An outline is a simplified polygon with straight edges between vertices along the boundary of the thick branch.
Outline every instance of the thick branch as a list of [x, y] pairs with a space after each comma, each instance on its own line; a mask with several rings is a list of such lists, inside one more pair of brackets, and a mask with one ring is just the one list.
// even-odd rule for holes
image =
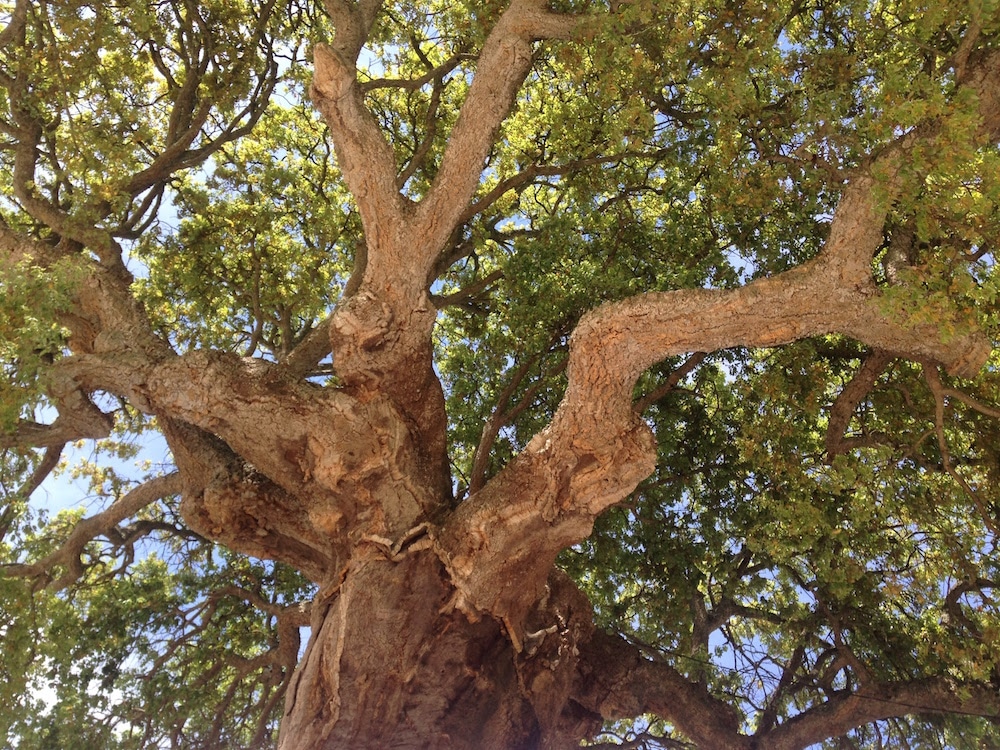
[[639, 650], [619, 637], [598, 631], [590, 641], [580, 645], [581, 656], [578, 680], [571, 698], [610, 721], [650, 713], [666, 718], [699, 747], [715, 750], [746, 750], [750, 747], [747, 738], [739, 734], [739, 720], [733, 708], [712, 695], [704, 685], [687, 679], [669, 664], [644, 657]]
[[1000, 717], [1000, 703], [995, 689], [980, 685], [959, 683], [947, 678], [938, 677], [910, 682], [867, 685], [862, 694], [841, 693], [789, 720], [757, 740], [755, 747], [761, 750], [801, 750], [832, 737], [838, 737], [857, 727], [889, 718], [909, 715], [955, 713], [987, 717]]
[[369, 35], [372, 26], [381, 8], [382, 0], [360, 0], [356, 2], [349, 0], [325, 0], [324, 4], [328, 14], [333, 22], [335, 30], [334, 46], [338, 54], [353, 65]]
[[338, 559], [345, 558], [346, 540], [335, 535], [336, 530], [324, 521], [331, 513], [320, 507], [310, 507], [306, 498], [296, 498], [256, 471], [216, 437], [187, 423], [161, 416], [159, 422], [183, 480], [183, 495], [180, 511], [187, 526], [202, 536], [248, 555], [281, 561], [295, 567], [312, 580], [322, 583], [332, 570], [338, 570]]
[[111, 424], [109, 420], [103, 419], [84, 422], [71, 418], [66, 419], [60, 416], [52, 424], [41, 424], [30, 421], [20, 421], [12, 434], [0, 434], [0, 448], [50, 448], [64, 445], [68, 442], [85, 439], [99, 439], [109, 437]]
[[315, 72], [311, 92], [313, 101], [330, 127], [339, 166], [348, 187], [357, 202], [369, 247], [390, 246], [401, 228], [407, 204], [398, 191], [396, 183], [397, 173], [393, 151], [364, 102], [353, 63], [345, 60], [331, 47], [318, 43], [314, 49]]
[[419, 236], [426, 238], [426, 247], [431, 256], [422, 259], [426, 264], [432, 262], [462, 218], [478, 186], [483, 166], [493, 144], [496, 131], [513, 106], [516, 95], [532, 65], [532, 42], [539, 39], [571, 38], [580, 21], [577, 17], [549, 12], [540, 0], [514, 0], [491, 32], [478, 59], [476, 74], [452, 132], [437, 175], [429, 192], [418, 208], [416, 218]]
[[[240, 462], [210, 456], [207, 467], [190, 469], [178, 462], [183, 472], [200, 477], [187, 496], [203, 495], [204, 517], [197, 529], [214, 539], [225, 532], [266, 542], [270, 530], [325, 550], [341, 542], [351, 529], [393, 538], [417, 524], [439, 501], [419, 480], [426, 470], [402, 418], [385, 397], [361, 401], [341, 391], [311, 386], [280, 365], [217, 353], [193, 352], [157, 363], [124, 355], [108, 358], [80, 354], [62, 361], [59, 366], [87, 388], [100, 386], [127, 398], [141, 411], [182, 421], [220, 439], [241, 458]], [[240, 523], [237, 530], [234, 519], [249, 514], [260, 519], [260, 524]], [[411, 477], [412, 483], [397, 482], [399, 476]], [[193, 454], [189, 464], [205, 460]]]
[[647, 294], [601, 306], [584, 316], [571, 337], [567, 391], [554, 419], [501, 473], [458, 509], [441, 536], [439, 550], [455, 581], [474, 607], [494, 613], [515, 635], [529, 596], [543, 585], [545, 571], [560, 549], [588, 535], [595, 516], [624, 497], [655, 467], [655, 446], [650, 430], [635, 414], [632, 400], [635, 381], [647, 367], [669, 356], [741, 346], [768, 348], [815, 335], [843, 333], [873, 346], [943, 363], [953, 372], [973, 373], [985, 362], [991, 347], [984, 335], [973, 333], [943, 341], [936, 325], [895, 320], [882, 309], [869, 264], [881, 242], [885, 211], [877, 206], [872, 179], [859, 178], [846, 188], [832, 224], [827, 246], [818, 258], [790, 271], [731, 290], [692, 289]]

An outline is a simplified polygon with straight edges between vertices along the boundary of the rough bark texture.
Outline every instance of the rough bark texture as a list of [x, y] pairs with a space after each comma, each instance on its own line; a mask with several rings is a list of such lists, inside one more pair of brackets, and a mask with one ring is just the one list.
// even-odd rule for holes
[[[885, 696], [928, 710], [986, 710], [996, 698], [946, 683], [870, 685], [866, 693], [815, 709], [759, 738], [742, 736], [735, 713], [670, 667], [645, 658], [630, 644], [595, 630], [587, 601], [574, 585], [552, 568], [557, 553], [589, 535], [596, 516], [628, 495], [655, 467], [655, 440], [632, 406], [633, 386], [645, 369], [668, 356], [738, 346], [772, 346], [827, 333], [847, 334], [880, 351], [939, 363], [956, 374], [975, 374], [991, 351], [987, 339], [973, 330], [943, 340], [936, 328], [884, 310], [870, 261], [882, 242], [886, 211], [870, 174], [879, 172], [882, 192], [892, 192], [894, 165], [911, 143], [903, 141], [887, 149], [845, 186], [823, 253], [799, 268], [729, 291], [700, 289], [648, 294], [596, 308], [582, 319], [571, 337], [567, 394], [551, 424], [496, 476], [453, 509], [442, 388], [433, 370], [431, 332], [436, 315], [427, 282], [476, 189], [484, 158], [532, 62], [533, 40], [571, 35], [579, 20], [552, 13], [539, 0], [515, 0], [496, 24], [479, 55], [475, 76], [432, 189], [418, 206], [399, 194], [392, 151], [364, 103], [354, 64], [380, 4], [328, 0], [337, 31], [333, 45], [316, 47], [313, 98], [331, 128], [341, 170], [362, 214], [367, 255], [363, 276], [329, 321], [329, 340], [341, 389], [319, 389], [303, 381], [294, 355], [281, 365], [201, 351], [180, 356], [154, 334], [121, 272], [98, 263], [78, 293], [75, 316], [67, 320], [74, 354], [61, 363], [52, 388], [61, 416], [49, 427], [25, 425], [13, 439], [46, 446], [106, 434], [108, 426], [88, 396], [98, 390], [115, 393], [160, 420], [180, 475], [132, 500], [143, 502], [182, 483], [184, 517], [195, 531], [245, 553], [290, 563], [322, 586], [312, 609], [312, 639], [288, 690], [280, 742], [282, 750], [346, 747], [481, 748], [573, 747], [609, 719], [656, 711], [702, 748], [796, 748], [899, 710]], [[1000, 53], [967, 61], [963, 75], [982, 96], [984, 129], [996, 133]], [[27, 255], [44, 264], [54, 247], [0, 229], [0, 248], [7, 263]], [[26, 186], [17, 195], [28, 209], [44, 212]], [[22, 186], [30, 182], [31, 154], [21, 157]], [[116, 513], [134, 510], [127, 497]]]

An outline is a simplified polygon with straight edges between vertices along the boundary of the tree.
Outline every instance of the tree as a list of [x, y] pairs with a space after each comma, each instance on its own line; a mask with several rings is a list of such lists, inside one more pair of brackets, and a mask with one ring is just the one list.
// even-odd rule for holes
[[[4, 730], [15, 747], [572, 747], [584, 740], [635, 748], [989, 747], [1000, 741], [1000, 615], [996, 602], [1000, 405], [995, 240], [1000, 223], [1000, 15], [994, 2], [632, 2], [384, 3], [364, 0], [163, 0], [159, 2], [4, 2], [0, 50], [0, 220], [3, 494], [0, 528]], [[36, 501], [72, 443], [93, 451], [75, 470], [96, 500], [87, 508], [47, 514]], [[128, 466], [166, 441], [163, 462]]]

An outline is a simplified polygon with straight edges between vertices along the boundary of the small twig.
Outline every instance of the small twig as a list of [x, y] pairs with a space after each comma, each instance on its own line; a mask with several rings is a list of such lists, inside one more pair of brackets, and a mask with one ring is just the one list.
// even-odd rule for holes
[[671, 372], [664, 383], [635, 403], [635, 411], [640, 414], [655, 403], [677, 388], [680, 382], [707, 358], [708, 352], [694, 352], [681, 365]]

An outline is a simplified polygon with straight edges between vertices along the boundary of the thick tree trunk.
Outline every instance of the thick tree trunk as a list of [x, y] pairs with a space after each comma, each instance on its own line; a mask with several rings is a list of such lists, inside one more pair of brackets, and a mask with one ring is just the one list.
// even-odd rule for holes
[[562, 717], [566, 690], [576, 662], [570, 640], [585, 632], [589, 613], [565, 610], [568, 586], [555, 593], [563, 602], [547, 601], [549, 607], [564, 607], [560, 627], [540, 631], [530, 648], [517, 655], [503, 627], [488, 616], [473, 621], [455, 607], [455, 590], [435, 553], [418, 540], [391, 559], [377, 544], [368, 547], [348, 565], [335, 589], [321, 592], [314, 605], [312, 639], [289, 688], [279, 747], [283, 750], [333, 748], [522, 748], [574, 746], [601, 726], [601, 717], [577, 706]]

